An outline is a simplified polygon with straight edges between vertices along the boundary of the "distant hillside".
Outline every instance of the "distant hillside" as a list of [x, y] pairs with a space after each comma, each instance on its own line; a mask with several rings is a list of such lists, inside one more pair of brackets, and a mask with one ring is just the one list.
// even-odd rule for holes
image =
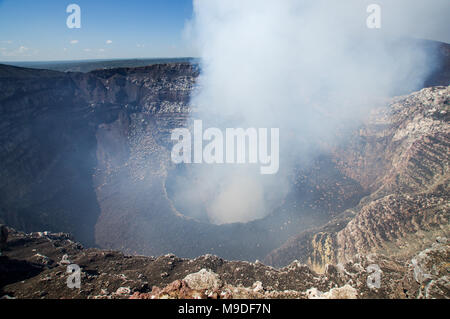
[[196, 62], [195, 58], [185, 57], [187, 58], [162, 58], [140, 59], [110, 60], [92, 60], [70, 61], [56, 61], [34, 62], [1, 62], [4, 64], [21, 67], [51, 70], [65, 72], [89, 72], [94, 70], [103, 69], [123, 68], [126, 67], [130, 68], [135, 67], [139, 67], [157, 64], [175, 63]]

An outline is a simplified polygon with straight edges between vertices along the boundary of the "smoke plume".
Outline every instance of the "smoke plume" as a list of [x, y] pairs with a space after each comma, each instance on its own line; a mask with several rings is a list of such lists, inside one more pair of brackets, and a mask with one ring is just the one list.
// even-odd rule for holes
[[273, 127], [280, 128], [280, 172], [275, 176], [260, 176], [258, 170], [239, 166], [195, 164], [188, 175], [178, 180], [179, 189], [175, 192], [190, 212], [204, 210], [206, 218], [213, 223], [245, 222], [265, 216], [273, 212], [289, 190], [289, 174], [294, 165], [306, 164], [326, 145], [340, 143], [345, 131], [357, 126], [371, 108], [384, 98], [413, 91], [421, 86], [425, 78], [435, 67], [429, 51], [413, 37], [439, 38], [442, 28], [447, 31], [446, 13], [449, 5], [447, 0], [423, 1], [377, 1], [381, 8], [381, 29], [368, 29], [366, 22], [368, 16], [367, 7], [373, 1], [277, 0], [194, 0], [194, 17], [186, 26], [186, 35], [197, 49], [201, 58], [201, 74], [196, 92], [192, 97], [191, 103], [196, 111], [192, 117], [203, 120], [216, 127]]

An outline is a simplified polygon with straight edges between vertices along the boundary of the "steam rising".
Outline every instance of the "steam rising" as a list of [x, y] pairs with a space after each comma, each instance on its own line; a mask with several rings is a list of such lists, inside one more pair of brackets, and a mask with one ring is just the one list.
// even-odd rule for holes
[[[214, 167], [204, 164], [191, 169], [189, 176], [178, 180], [177, 196], [191, 212], [204, 210], [208, 221], [215, 223], [245, 222], [259, 218], [273, 212], [289, 190], [288, 176], [294, 165], [306, 163], [320, 151], [320, 145], [328, 145], [339, 142], [343, 129], [356, 126], [378, 99], [412, 91], [421, 86], [424, 79], [434, 67], [428, 52], [416, 41], [405, 40], [404, 36], [426, 36], [426, 25], [420, 24], [420, 33], [406, 34], [407, 30], [419, 30], [415, 23], [420, 15], [432, 16], [439, 21], [446, 21], [442, 17], [448, 9], [448, 1], [378, 1], [382, 9], [382, 29], [367, 29], [367, 7], [372, 1], [350, 0], [345, 1], [259, 0], [194, 0], [194, 16], [186, 28], [186, 34], [196, 44], [202, 59], [199, 87], [191, 102], [196, 109], [195, 119], [207, 120], [215, 127], [280, 127], [281, 144], [280, 149], [280, 171], [277, 176], [261, 177], [257, 169], [235, 166]], [[431, 32], [438, 28], [433, 23]]]

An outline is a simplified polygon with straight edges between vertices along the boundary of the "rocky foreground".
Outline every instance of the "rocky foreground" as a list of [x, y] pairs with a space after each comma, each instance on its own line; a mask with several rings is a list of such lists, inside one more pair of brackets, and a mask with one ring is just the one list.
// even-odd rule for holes
[[[410, 259], [389, 258], [382, 255], [357, 256], [345, 264], [327, 265], [324, 274], [317, 274], [307, 266], [296, 261], [283, 268], [278, 269], [267, 266], [259, 262], [227, 261], [215, 256], [207, 255], [192, 259], [183, 259], [171, 254], [159, 257], [129, 256], [116, 251], [83, 248], [81, 244], [73, 241], [69, 234], [42, 232], [28, 234], [9, 228], [9, 236], [6, 248], [0, 257], [0, 297], [4, 299], [15, 298], [52, 299], [56, 298], [71, 299], [123, 299], [210, 298], [214, 299], [237, 298], [325, 298], [329, 299], [384, 298], [450, 298], [449, 268], [450, 246], [446, 238], [439, 237], [430, 247], [420, 252]], [[74, 264], [80, 266], [80, 288], [69, 288], [67, 282], [72, 273], [67, 272], [68, 266]]]

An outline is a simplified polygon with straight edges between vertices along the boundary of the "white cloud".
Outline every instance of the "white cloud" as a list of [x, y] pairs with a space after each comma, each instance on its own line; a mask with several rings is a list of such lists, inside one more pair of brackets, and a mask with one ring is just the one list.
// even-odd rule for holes
[[19, 55], [20, 54], [24, 53], [30, 49], [24, 46], [20, 46], [18, 50]]
[[106, 44], [111, 44], [114, 42], [112, 40], [108, 40], [107, 39]]
[[25, 46], [22, 45], [17, 48], [18, 49], [10, 50], [6, 49], [8, 48], [0, 48], [1, 53], [3, 56], [12, 57], [26, 57], [34, 55], [38, 52], [37, 50], [33, 50], [33, 51], [29, 48]]
[[90, 52], [92, 50], [89, 48], [84, 49], [85, 52]]
[[70, 44], [76, 44], [80, 42], [77, 40], [72, 40], [71, 39]]

